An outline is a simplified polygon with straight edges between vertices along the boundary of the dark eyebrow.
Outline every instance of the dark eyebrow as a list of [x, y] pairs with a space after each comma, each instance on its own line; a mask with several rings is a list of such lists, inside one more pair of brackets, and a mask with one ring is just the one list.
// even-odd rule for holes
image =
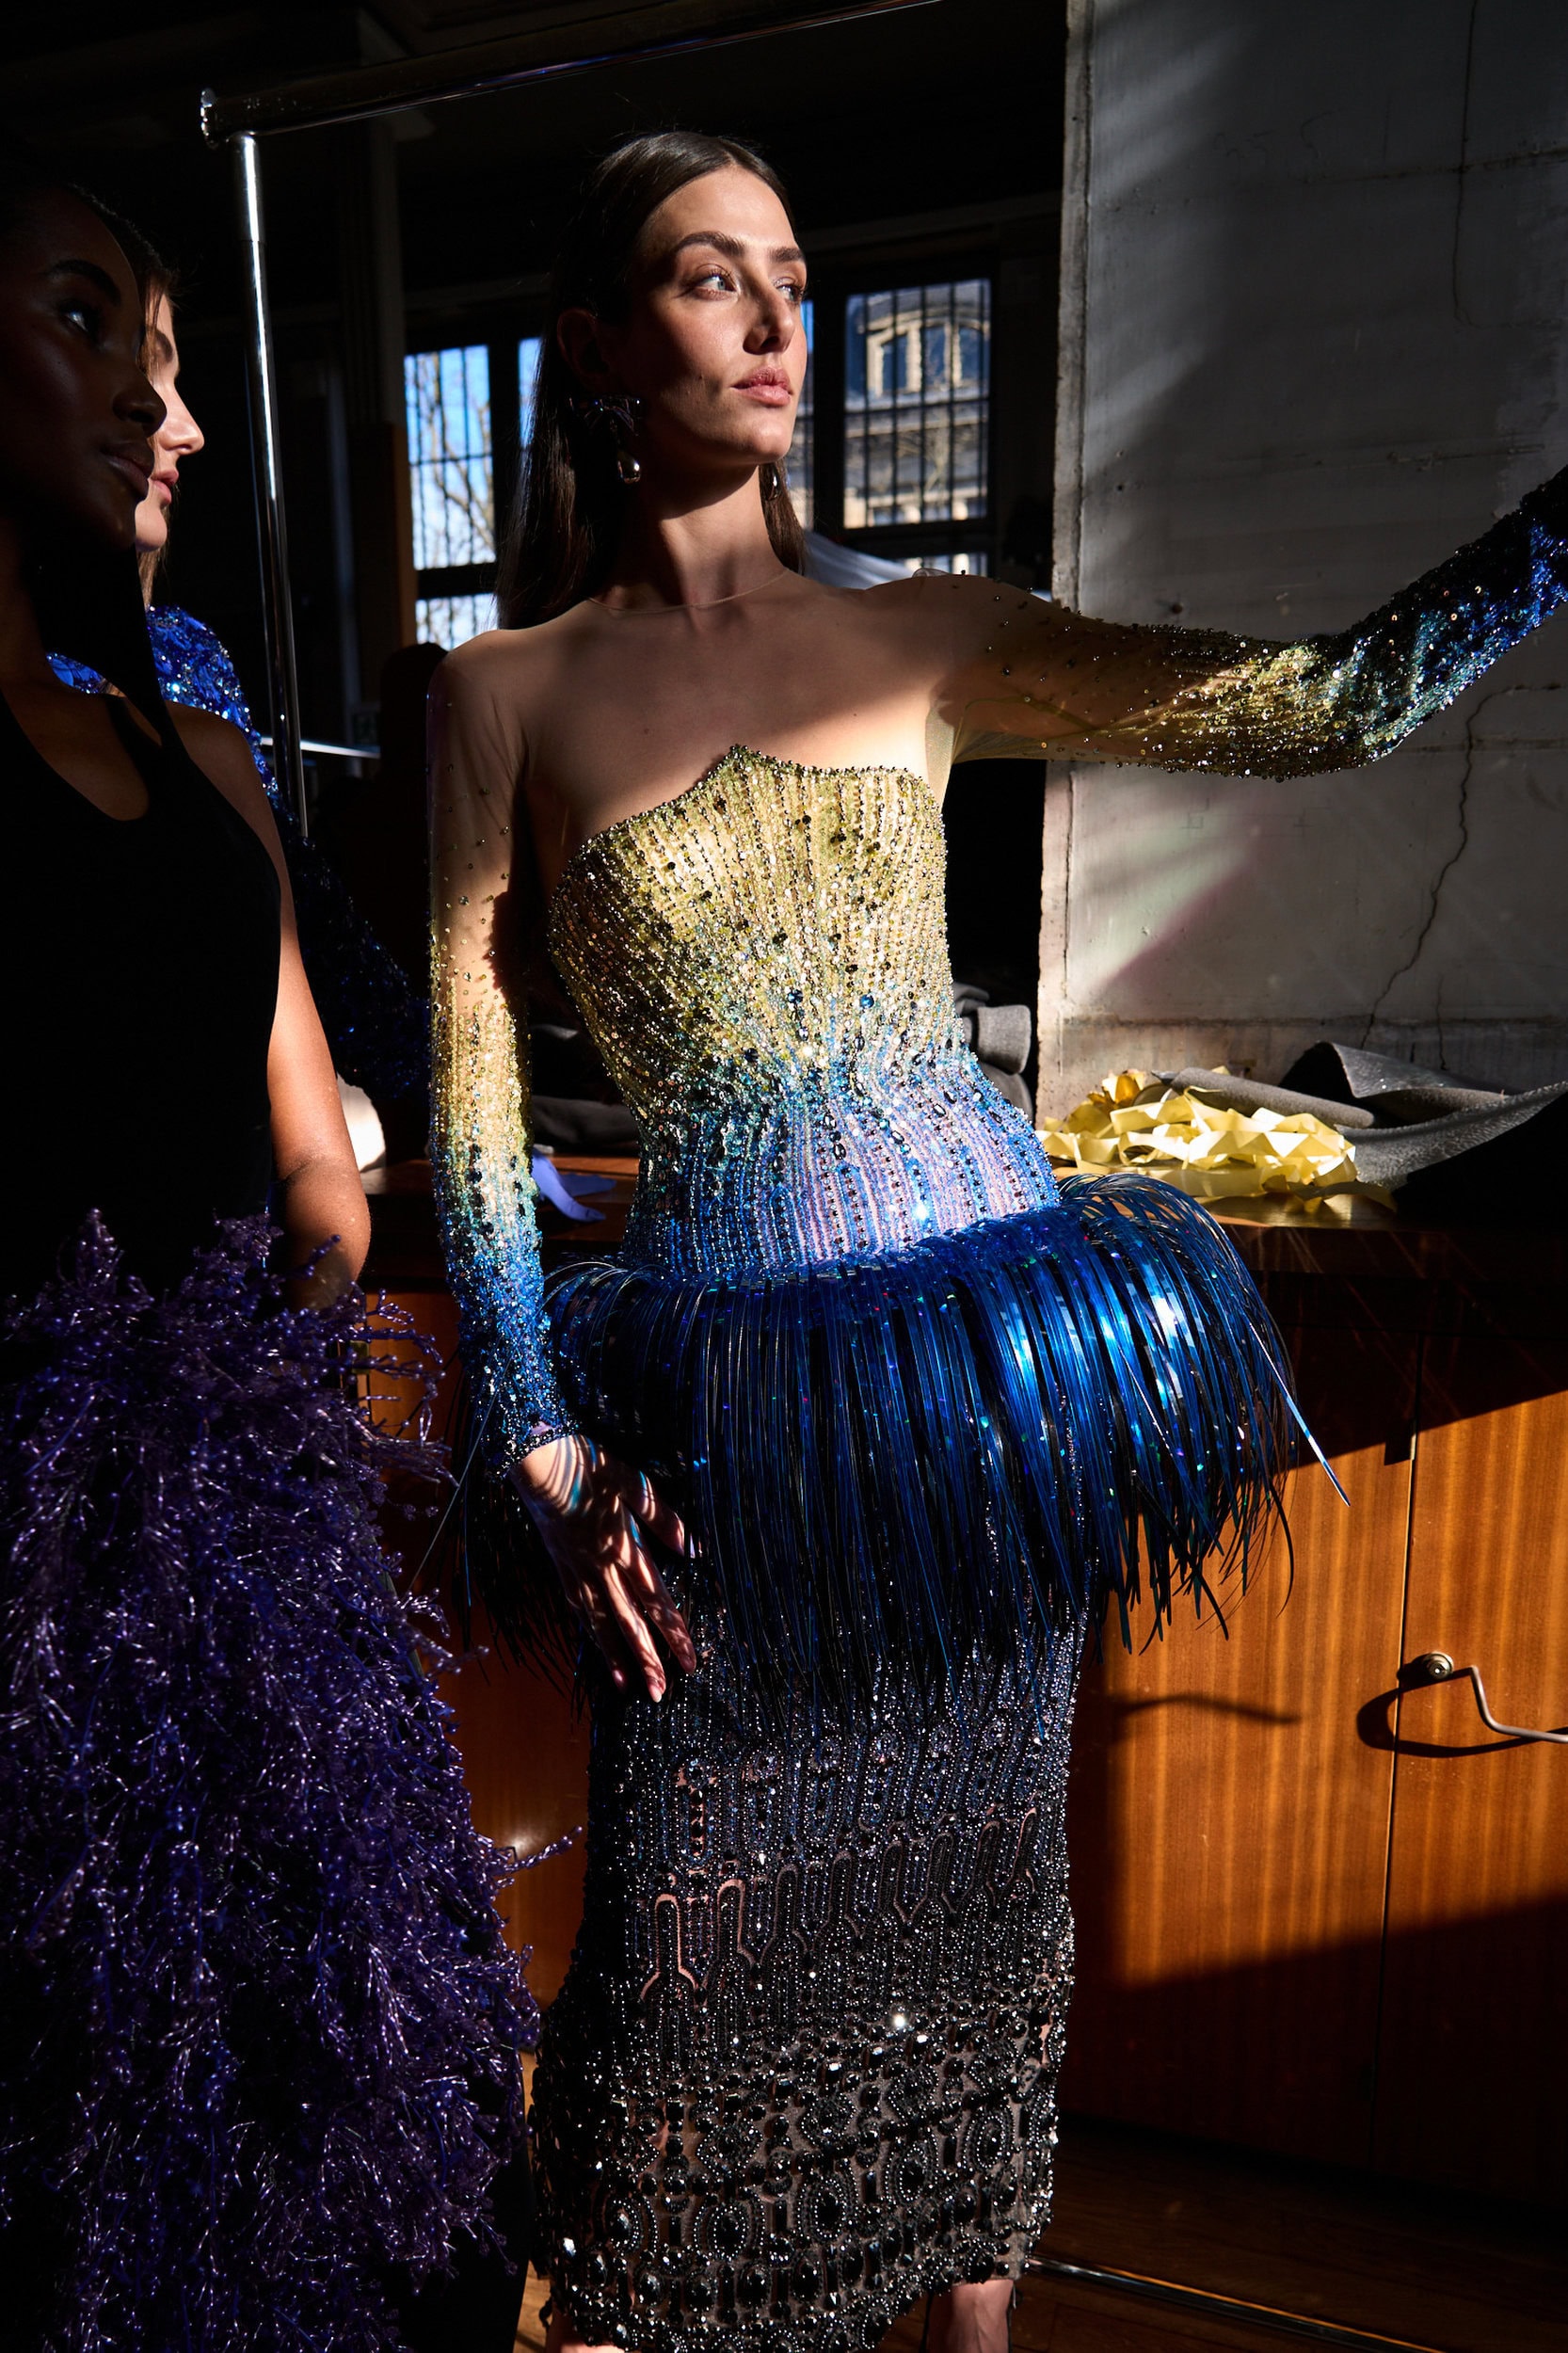
[[98, 264], [85, 259], [70, 258], [51, 264], [45, 275], [51, 279], [76, 277], [86, 279], [118, 307], [123, 302], [121, 290], [113, 276]]
[[[684, 236], [669, 250], [671, 260], [692, 246], [702, 245], [709, 246], [738, 261], [745, 259], [746, 248], [743, 242], [723, 232], [695, 232]], [[769, 259], [775, 263], [790, 261], [804, 264], [805, 257], [796, 246], [785, 246], [772, 249]]]

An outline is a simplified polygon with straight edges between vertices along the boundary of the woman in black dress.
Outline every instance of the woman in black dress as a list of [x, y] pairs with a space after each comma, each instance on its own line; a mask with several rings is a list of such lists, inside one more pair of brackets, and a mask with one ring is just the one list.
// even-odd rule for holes
[[[244, 737], [207, 714], [171, 712], [157, 695], [136, 578], [133, 531], [162, 407], [140, 367], [143, 296], [107, 221], [88, 200], [12, 162], [0, 184], [0, 776], [9, 877], [0, 970], [8, 1030], [0, 1196], [0, 1657], [7, 1717], [0, 1750], [0, 2193], [8, 2344], [80, 2349], [392, 2347], [405, 2341], [406, 2282], [489, 2240], [488, 2198], [512, 2135], [528, 2002], [491, 1903], [501, 1860], [474, 1833], [454, 1749], [375, 1529], [377, 1449], [353, 1399], [367, 1220], [327, 1050], [300, 964], [279, 840]], [[45, 648], [88, 661], [118, 692], [84, 696], [56, 679]]]

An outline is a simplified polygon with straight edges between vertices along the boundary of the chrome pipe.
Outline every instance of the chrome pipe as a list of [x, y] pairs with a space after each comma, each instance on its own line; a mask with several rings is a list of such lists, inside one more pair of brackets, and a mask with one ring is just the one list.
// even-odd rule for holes
[[276, 366], [266, 274], [265, 231], [256, 136], [244, 130], [232, 137], [246, 259], [249, 409], [275, 770], [280, 790], [296, 810], [302, 835], [309, 831], [298, 714], [297, 675], [288, 568]]
[[678, 55], [934, 4], [938, 0], [576, 0], [543, 12], [551, 20], [525, 32], [449, 51], [305, 78], [255, 92], [225, 97], [205, 89], [200, 101], [201, 130], [215, 146], [232, 136], [329, 126], [454, 99], [476, 96], [542, 79], [581, 73], [600, 66]]

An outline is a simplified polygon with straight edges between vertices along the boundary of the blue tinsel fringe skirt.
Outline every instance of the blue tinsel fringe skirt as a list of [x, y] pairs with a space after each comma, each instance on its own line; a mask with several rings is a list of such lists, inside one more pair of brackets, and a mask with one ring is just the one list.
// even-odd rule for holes
[[944, 1682], [978, 1643], [994, 1656], [1047, 1661], [1057, 1636], [1149, 1591], [1160, 1612], [1247, 1556], [1273, 1512], [1294, 1430], [1283, 1348], [1261, 1299], [1219, 1224], [1178, 1192], [1149, 1178], [1069, 1179], [1061, 1203], [859, 1258], [728, 1280], [678, 1281], [609, 1258], [570, 1264], [552, 1282], [550, 1305], [564, 1388], [585, 1429], [668, 1490], [696, 1541], [680, 1582], [700, 1615], [721, 1611], [729, 1639], [761, 1682], [869, 1689], [880, 1660], [917, 1661]]
[[[0, 2230], [14, 2340], [93, 2353], [332, 2353], [396, 2344], [395, 2280], [439, 2269], [486, 2221], [487, 2190], [518, 2123], [518, 2053], [535, 2015], [492, 1905], [505, 1860], [479, 1839], [429, 1671], [437, 1656], [396, 1594], [373, 1516], [385, 1453], [354, 1400], [358, 1303], [323, 1316], [286, 1311], [264, 1266], [269, 1233], [260, 1225], [224, 1229], [178, 1289], [156, 1299], [122, 1276], [103, 1229], [88, 1231], [67, 1272], [0, 1335], [0, 1625], [6, 1718], [0, 1758]], [[19, 2317], [24, 2279], [40, 2289], [29, 2325]]]

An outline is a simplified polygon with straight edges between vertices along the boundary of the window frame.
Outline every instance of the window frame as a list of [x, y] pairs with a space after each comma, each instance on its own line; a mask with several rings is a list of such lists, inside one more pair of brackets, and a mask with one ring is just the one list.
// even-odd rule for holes
[[[463, 346], [486, 345], [488, 356], [492, 479], [495, 508], [495, 533], [498, 550], [514, 505], [520, 461], [520, 436], [521, 408], [519, 380], [519, 346], [541, 331], [537, 312], [520, 305], [427, 313], [420, 319], [417, 333], [407, 341], [405, 359]], [[495, 594], [498, 565], [493, 561], [415, 569], [415, 601]]]
[[[997, 513], [997, 394], [1002, 311], [999, 298], [1000, 257], [996, 245], [900, 247], [860, 257], [812, 262], [808, 239], [808, 292], [815, 308], [813, 451], [814, 530], [842, 547], [898, 561], [982, 552], [987, 569], [995, 570], [1002, 531]], [[985, 516], [960, 520], [849, 527], [844, 524], [846, 312], [851, 296], [977, 279], [987, 280], [990, 289]]]

